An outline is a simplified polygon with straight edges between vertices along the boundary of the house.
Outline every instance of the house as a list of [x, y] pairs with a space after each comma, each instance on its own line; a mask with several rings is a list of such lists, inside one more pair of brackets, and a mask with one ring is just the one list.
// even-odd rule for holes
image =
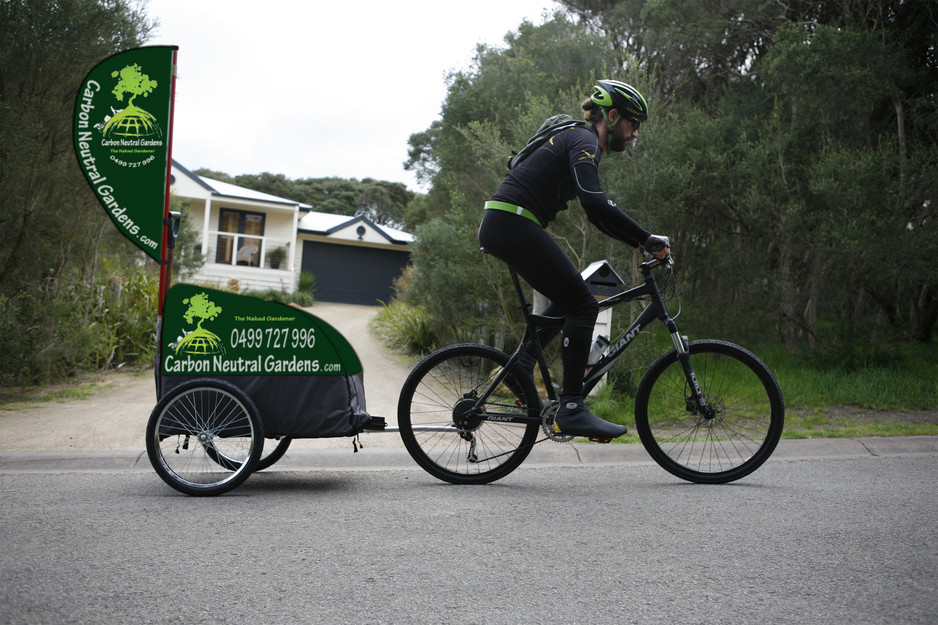
[[393, 281], [408, 263], [413, 236], [405, 232], [377, 224], [362, 216], [351, 217], [317, 212], [309, 205], [194, 174], [173, 160], [172, 166], [171, 193], [189, 206], [188, 223], [198, 231], [199, 247], [206, 262], [190, 280], [223, 288], [235, 281], [243, 292], [275, 289], [291, 292], [297, 289], [301, 271], [309, 272], [316, 277], [315, 295], [317, 300], [371, 305], [391, 299]]

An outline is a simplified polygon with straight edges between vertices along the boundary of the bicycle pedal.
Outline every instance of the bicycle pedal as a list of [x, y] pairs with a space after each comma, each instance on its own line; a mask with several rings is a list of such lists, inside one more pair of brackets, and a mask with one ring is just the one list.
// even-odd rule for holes
[[610, 437], [589, 437], [588, 441], [603, 444], [607, 444], [614, 440]]

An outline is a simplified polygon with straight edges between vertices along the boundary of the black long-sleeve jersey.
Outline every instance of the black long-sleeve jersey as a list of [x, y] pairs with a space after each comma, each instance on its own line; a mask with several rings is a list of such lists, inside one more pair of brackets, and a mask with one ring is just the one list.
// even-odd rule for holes
[[567, 209], [567, 201], [578, 198], [584, 209], [590, 222], [607, 235], [637, 247], [646, 242], [650, 234], [627, 215], [601, 190], [597, 169], [603, 153], [596, 132], [593, 127], [577, 127], [558, 132], [507, 174], [492, 199], [520, 206], [531, 211], [545, 227], [554, 219], [559, 211]]

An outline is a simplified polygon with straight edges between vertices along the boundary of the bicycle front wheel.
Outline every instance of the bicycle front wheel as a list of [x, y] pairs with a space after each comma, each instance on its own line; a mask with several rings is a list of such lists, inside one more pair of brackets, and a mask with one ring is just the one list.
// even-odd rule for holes
[[235, 386], [221, 380], [201, 379], [185, 383], [164, 396], [153, 410], [147, 425], [146, 441], [148, 456], [153, 467], [159, 476], [174, 489], [190, 495], [201, 496], [221, 494], [243, 483], [254, 469], [262, 452], [264, 436], [257, 409], [248, 396]]
[[676, 350], [669, 351], [652, 364], [640, 384], [635, 404], [636, 427], [645, 448], [656, 462], [676, 476], [696, 483], [725, 483], [740, 479], [756, 470], [773, 452], [781, 436], [784, 418], [784, 405], [780, 389], [770, 370], [753, 353], [731, 343], [713, 340], [702, 340], [689, 343], [690, 364], [707, 406], [698, 406]]
[[538, 418], [539, 401], [530, 376], [510, 374], [492, 392], [485, 403], [477, 408], [478, 399], [490, 386], [509, 359], [502, 351], [484, 345], [464, 344], [446, 347], [426, 357], [411, 373], [402, 388], [398, 410], [400, 433], [405, 446], [416, 462], [430, 474], [442, 480], [459, 484], [480, 484], [500, 479], [515, 469], [527, 456], [535, 442], [539, 427]]

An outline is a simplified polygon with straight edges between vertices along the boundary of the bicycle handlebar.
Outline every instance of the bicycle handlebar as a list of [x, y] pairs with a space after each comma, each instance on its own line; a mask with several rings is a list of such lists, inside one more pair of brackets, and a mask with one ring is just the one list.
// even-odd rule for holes
[[[660, 259], [652, 257], [650, 260], [643, 262], [640, 266], [643, 271], [649, 271], [664, 264], [666, 264], [669, 268], [673, 268], [674, 264], [674, 257], [669, 253], [664, 259]], [[651, 255], [646, 253], [646, 257]]]

